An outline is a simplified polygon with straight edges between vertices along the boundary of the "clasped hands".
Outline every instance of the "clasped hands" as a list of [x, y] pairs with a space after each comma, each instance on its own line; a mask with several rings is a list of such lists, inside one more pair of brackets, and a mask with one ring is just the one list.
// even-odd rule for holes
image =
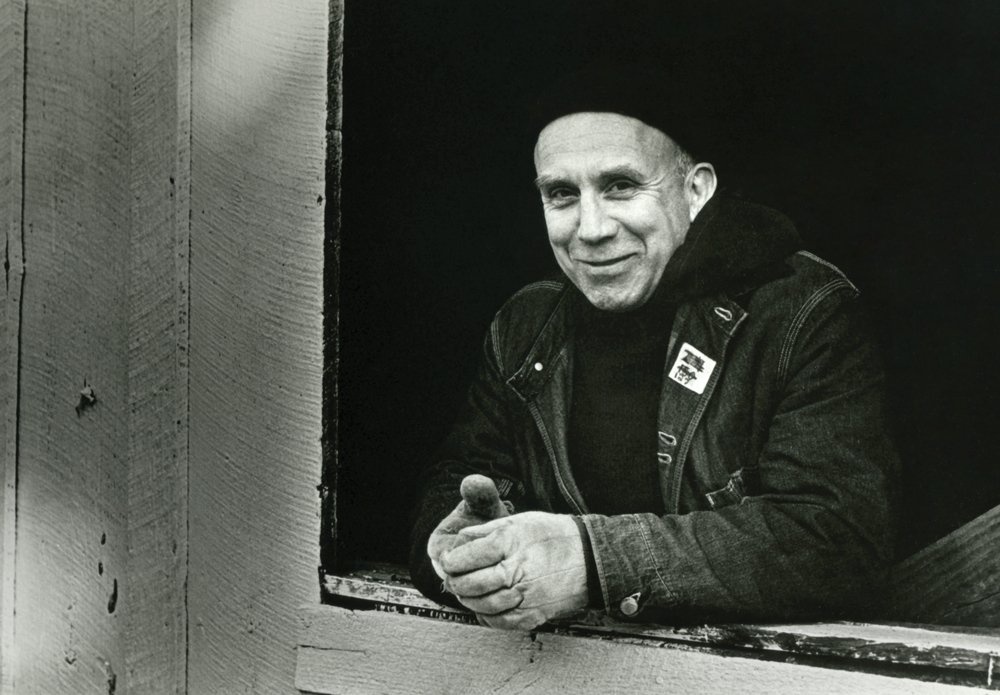
[[511, 514], [500, 500], [492, 480], [475, 474], [462, 482], [463, 502], [436, 527], [428, 542], [428, 555], [446, 590], [456, 595], [460, 603], [475, 612], [480, 622], [491, 627], [514, 629], [530, 629], [550, 619], [566, 616], [585, 608], [587, 603], [586, 568], [582, 540], [576, 524], [570, 516], [541, 512]]

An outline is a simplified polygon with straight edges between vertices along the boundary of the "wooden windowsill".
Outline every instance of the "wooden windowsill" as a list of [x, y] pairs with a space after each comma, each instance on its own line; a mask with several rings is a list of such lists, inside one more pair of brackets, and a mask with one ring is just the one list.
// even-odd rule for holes
[[[784, 625], [774, 624], [739, 624], [680, 627], [617, 622], [596, 614], [585, 622], [559, 622], [541, 627], [536, 632], [595, 638], [636, 645], [669, 647], [857, 671], [977, 687], [1000, 688], [1000, 629], [956, 628], [910, 624], [869, 624], [846, 622]], [[443, 606], [422, 596], [410, 583], [405, 571], [398, 568], [374, 565], [345, 575], [322, 574], [324, 603], [360, 610], [393, 612], [455, 622], [477, 624], [472, 614]]]

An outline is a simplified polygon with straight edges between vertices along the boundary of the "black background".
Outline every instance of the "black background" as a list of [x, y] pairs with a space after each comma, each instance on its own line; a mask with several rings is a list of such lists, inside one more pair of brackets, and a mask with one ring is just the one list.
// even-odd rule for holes
[[716, 163], [721, 182], [751, 198], [784, 211], [796, 221], [809, 249], [839, 265], [859, 285], [877, 322], [889, 376], [897, 440], [904, 459], [901, 553], [909, 552], [1000, 503], [1000, 428], [996, 422], [1000, 371], [994, 335], [1000, 286], [997, 222], [1000, 217], [1000, 48], [1000, 2], [711, 3], [418, 0], [346, 2], [342, 192], [341, 345], [338, 509], [341, 557], [404, 561], [415, 475], [444, 434], [470, 377], [492, 314], [516, 288], [554, 269], [532, 180], [532, 135], [522, 124], [523, 106], [565, 71], [602, 61], [653, 60], [683, 72], [677, 83], [709, 85], [732, 96], [730, 129], [721, 136], [736, 144]]

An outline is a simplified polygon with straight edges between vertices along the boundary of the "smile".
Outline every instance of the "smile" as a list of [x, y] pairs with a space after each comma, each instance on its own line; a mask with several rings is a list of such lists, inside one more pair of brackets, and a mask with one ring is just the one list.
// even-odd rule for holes
[[614, 266], [631, 258], [636, 254], [630, 254], [608, 259], [597, 260], [579, 259], [579, 262], [585, 265], [595, 268], [606, 268]]

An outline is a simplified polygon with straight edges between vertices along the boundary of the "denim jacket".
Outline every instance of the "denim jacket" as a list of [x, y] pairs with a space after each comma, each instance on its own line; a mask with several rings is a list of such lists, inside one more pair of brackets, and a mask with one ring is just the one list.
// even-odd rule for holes
[[430, 532], [457, 503], [459, 480], [472, 471], [491, 476], [519, 512], [530, 509], [579, 515], [589, 535], [605, 610], [610, 617], [655, 622], [799, 619], [852, 616], [875, 600], [891, 555], [896, 454], [888, 438], [883, 371], [858, 301], [858, 290], [837, 268], [804, 251], [787, 254], [791, 225], [780, 213], [738, 201], [713, 199], [696, 221], [704, 274], [725, 277], [677, 309], [669, 342], [659, 402], [656, 465], [665, 514], [600, 515], [591, 513], [575, 484], [566, 441], [573, 359], [572, 286], [565, 280], [539, 282], [521, 289], [495, 316], [484, 345], [480, 367], [460, 417], [426, 477], [414, 528], [411, 563], [415, 585], [432, 598], [450, 604], [423, 552]]

